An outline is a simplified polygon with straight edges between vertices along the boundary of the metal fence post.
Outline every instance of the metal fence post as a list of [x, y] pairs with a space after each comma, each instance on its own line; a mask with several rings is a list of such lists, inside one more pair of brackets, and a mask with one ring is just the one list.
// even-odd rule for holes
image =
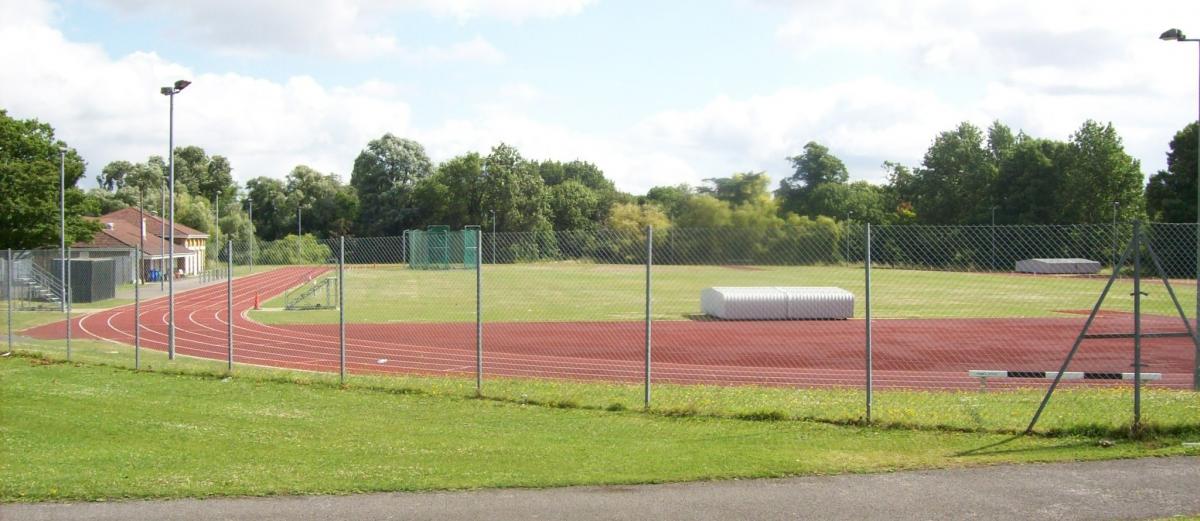
[[340, 236], [339, 241], [338, 270], [339, 312], [339, 377], [341, 385], [345, 383], [346, 375], [346, 352], [345, 329], [345, 318], [344, 279], [344, 254], [345, 236]]
[[66, 356], [67, 360], [71, 360], [72, 348], [71, 344], [72, 336], [71, 316], [72, 306], [72, 294], [70, 284], [71, 280], [70, 257], [70, 248], [66, 248], [63, 261], [65, 268], [65, 276], [64, 289], [62, 293], [66, 296], [66, 301], [64, 306], [66, 311]]
[[866, 398], [865, 419], [868, 424], [872, 421], [873, 384], [873, 350], [872, 327], [872, 298], [871, 294], [872, 234], [871, 224], [866, 225], [865, 268], [865, 340]]
[[482, 228], [476, 232], [476, 257], [475, 261], [476, 275], [476, 394], [481, 396], [482, 392], [483, 358], [483, 330], [482, 305]]
[[7, 313], [7, 352], [11, 353], [13, 349], [13, 277], [12, 273], [13, 269], [13, 253], [11, 248], [8, 248], [6, 258], [6, 289]]
[[227, 261], [227, 348], [227, 370], [232, 372], [233, 366], [234, 338], [233, 292], [233, 284], [232, 280], [233, 266], [233, 258], [234, 252], [233, 247], [234, 241], [229, 239], [227, 251], [228, 256]]
[[1134, 374], [1134, 415], [1132, 428], [1134, 433], [1140, 432], [1141, 402], [1141, 297], [1141, 221], [1136, 219], [1133, 224], [1133, 232], [1134, 276], [1133, 280], [1134, 312], [1134, 358], [1133, 362]]
[[142, 248], [145, 244], [143, 239], [136, 251], [135, 257], [136, 271], [137, 275], [134, 281], [135, 296], [134, 309], [134, 343], [135, 369], [140, 369], [140, 287], [142, 283]]
[[653, 243], [653, 225], [647, 227], [646, 244], [645, 287], [645, 364], [644, 387], [644, 406], [647, 410], [650, 406], [651, 394], [651, 383], [652, 325], [652, 285]]

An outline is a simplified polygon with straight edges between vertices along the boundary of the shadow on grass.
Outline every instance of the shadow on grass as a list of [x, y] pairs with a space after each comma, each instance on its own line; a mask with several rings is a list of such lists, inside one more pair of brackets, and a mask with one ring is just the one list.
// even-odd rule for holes
[[1043, 452], [1082, 448], [1095, 446], [1097, 442], [1089, 440], [1074, 441], [1059, 443], [1048, 446], [1009, 448], [1000, 448], [1026, 437], [1025, 435], [1014, 435], [1000, 441], [981, 446], [976, 448], [958, 452], [952, 455], [956, 457], [987, 456], [1010, 454]]

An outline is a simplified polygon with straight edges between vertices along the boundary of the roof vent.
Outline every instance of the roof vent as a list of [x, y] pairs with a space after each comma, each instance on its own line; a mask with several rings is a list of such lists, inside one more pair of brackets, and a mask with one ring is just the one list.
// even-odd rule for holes
[[114, 230], [115, 228], [115, 224], [111, 222], [105, 222], [104, 225], [106, 230]]

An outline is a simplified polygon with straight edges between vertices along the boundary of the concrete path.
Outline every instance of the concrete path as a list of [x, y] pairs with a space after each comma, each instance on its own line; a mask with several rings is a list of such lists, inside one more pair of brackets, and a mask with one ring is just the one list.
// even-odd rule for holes
[[[177, 295], [182, 292], [200, 287], [225, 283], [225, 279], [206, 279], [202, 280], [200, 275], [174, 280], [174, 289]], [[168, 296], [167, 286], [158, 282], [147, 282], [140, 287], [141, 298], [143, 302], [156, 298]], [[133, 285], [121, 285], [114, 294], [116, 298], [133, 300], [135, 293]]]
[[335, 496], [257, 498], [0, 506], [0, 519], [43, 520], [191, 520], [216, 519], [265, 521], [350, 519], [363, 520], [416, 520], [437, 519], [482, 520], [568, 519], [577, 520], [680, 520], [853, 519], [857, 520], [962, 519], [1051, 519], [1060, 520], [1147, 519], [1182, 514], [1200, 515], [1200, 457], [1180, 457], [1100, 462], [1032, 465], [1013, 465], [955, 470], [638, 486], [576, 487], [541, 490], [487, 490], [483, 491]]

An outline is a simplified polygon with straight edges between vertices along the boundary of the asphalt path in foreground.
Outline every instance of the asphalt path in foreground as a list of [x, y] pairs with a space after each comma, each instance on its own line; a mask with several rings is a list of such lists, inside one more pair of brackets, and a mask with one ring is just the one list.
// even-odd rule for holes
[[0, 505], [0, 519], [45, 520], [198, 520], [217, 519], [267, 521], [348, 519], [369, 520], [414, 520], [437, 519], [479, 520], [536, 519], [608, 520], [851, 519], [861, 520], [958, 519], [1050, 519], [1061, 520], [1150, 519], [1182, 514], [1200, 514], [1200, 457], [1176, 457], [1095, 462], [1000, 466], [878, 474], [633, 486], [602, 486], [531, 490], [527, 489], [327, 496], [15, 505]]

